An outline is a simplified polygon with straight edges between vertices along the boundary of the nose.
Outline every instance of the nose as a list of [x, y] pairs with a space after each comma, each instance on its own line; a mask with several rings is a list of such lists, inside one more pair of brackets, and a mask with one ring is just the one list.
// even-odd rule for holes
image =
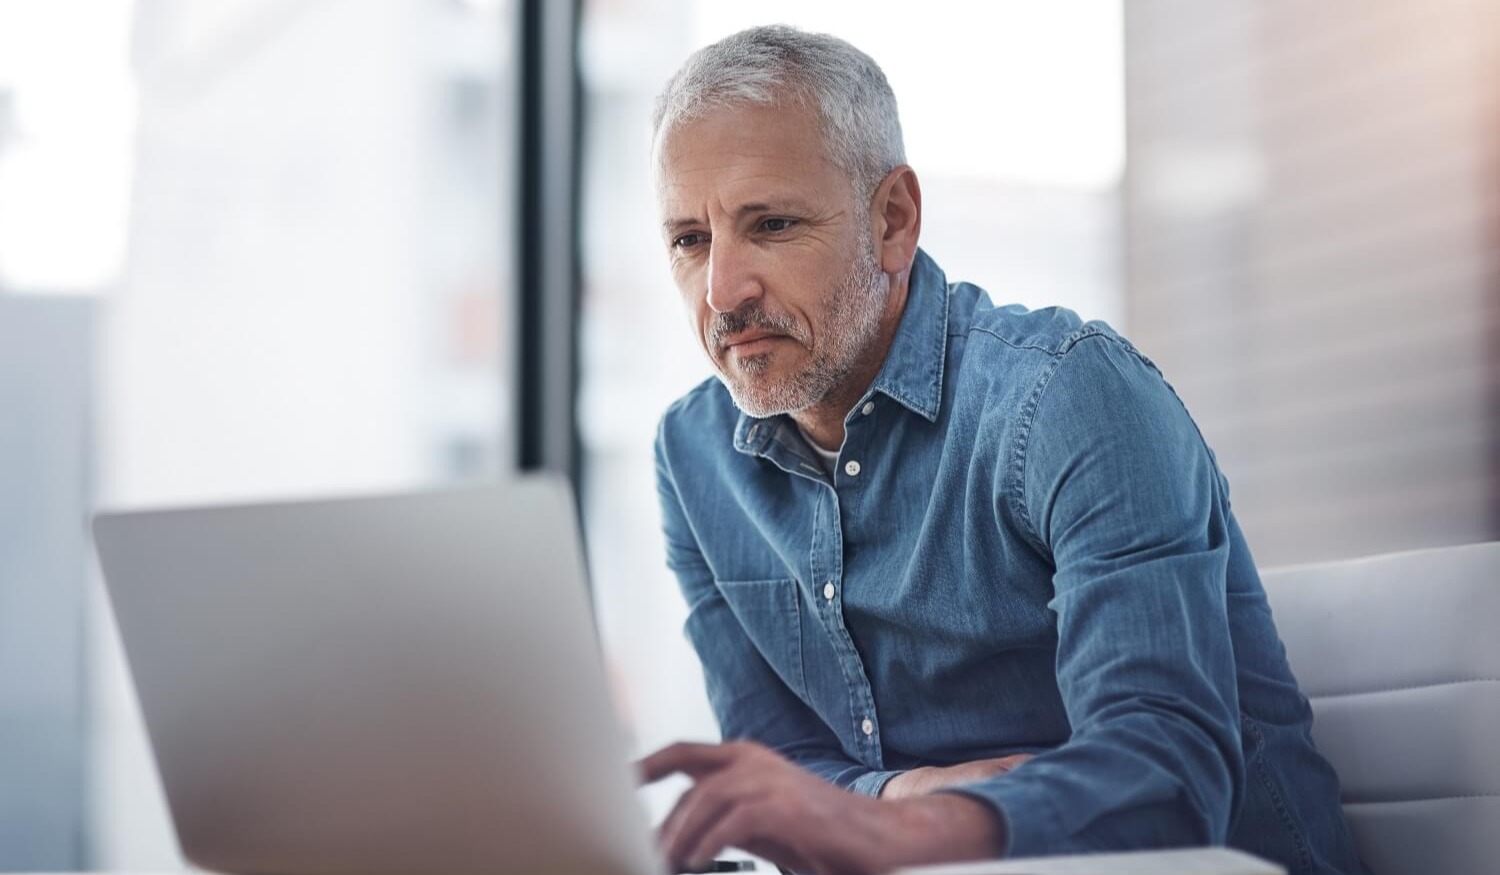
[[718, 313], [733, 312], [749, 301], [762, 296], [763, 288], [755, 270], [752, 254], [747, 248], [733, 241], [720, 242], [716, 237], [710, 244], [709, 260], [707, 274], [707, 302], [711, 309]]

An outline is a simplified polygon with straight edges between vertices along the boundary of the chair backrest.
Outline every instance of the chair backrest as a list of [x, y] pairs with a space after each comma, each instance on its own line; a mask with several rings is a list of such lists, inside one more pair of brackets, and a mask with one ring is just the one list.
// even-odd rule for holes
[[1500, 541], [1273, 570], [1261, 575], [1293, 669], [1314, 710], [1313, 738], [1340, 774], [1346, 816], [1363, 859], [1376, 875], [1476, 875], [1500, 872]]

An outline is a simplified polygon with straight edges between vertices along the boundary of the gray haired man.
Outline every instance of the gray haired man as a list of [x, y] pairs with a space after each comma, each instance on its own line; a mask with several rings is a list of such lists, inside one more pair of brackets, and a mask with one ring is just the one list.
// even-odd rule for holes
[[699, 655], [726, 744], [675, 744], [643, 760], [645, 780], [683, 772], [696, 781], [659, 829], [671, 861], [696, 865], [735, 845], [804, 872], [873, 872], [913, 863], [1096, 850], [1230, 844], [1281, 862], [1295, 873], [1362, 873], [1339, 810], [1337, 777], [1309, 740], [1310, 711], [1289, 670], [1248, 548], [1228, 503], [1228, 484], [1186, 410], [1152, 364], [1108, 326], [1057, 308], [995, 307], [976, 286], [948, 281], [919, 246], [921, 190], [904, 158], [894, 98], [876, 63], [841, 40], [774, 26], [739, 33], [693, 55], [668, 84], [656, 107], [654, 159], [664, 247], [696, 335], [718, 373], [666, 411], [655, 454], [668, 557], [690, 608], [686, 630]]

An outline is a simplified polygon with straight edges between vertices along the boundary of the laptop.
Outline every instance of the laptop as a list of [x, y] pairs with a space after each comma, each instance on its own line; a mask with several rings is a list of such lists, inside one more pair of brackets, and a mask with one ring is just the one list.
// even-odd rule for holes
[[372, 497], [97, 514], [93, 528], [99, 558], [184, 857], [205, 870], [263, 875], [409, 875], [414, 872], [639, 875], [664, 874], [629, 762], [629, 741], [614, 711], [588, 601], [574, 506], [565, 480], [529, 475], [491, 486]]

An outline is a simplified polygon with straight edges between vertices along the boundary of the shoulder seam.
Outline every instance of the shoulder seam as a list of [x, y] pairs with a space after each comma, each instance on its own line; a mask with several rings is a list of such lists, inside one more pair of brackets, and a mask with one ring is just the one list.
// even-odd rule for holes
[[993, 330], [984, 326], [972, 325], [963, 333], [949, 336], [964, 336], [976, 333], [982, 333], [1014, 349], [1023, 350], [1036, 350], [1055, 356], [1064, 355], [1080, 340], [1093, 336], [1109, 336], [1104, 329], [1096, 325], [1086, 324], [1057, 341], [1056, 346], [1033, 343], [1018, 343], [1001, 335]]
[[1024, 535], [1044, 553], [1050, 552], [1043, 540], [1032, 524], [1025, 496], [1025, 473], [1032, 427], [1043, 396], [1066, 357], [1081, 341], [1090, 337], [1102, 337], [1107, 341], [1115, 339], [1097, 327], [1084, 326], [1063, 339], [1056, 350], [1047, 350], [1053, 358], [1042, 371], [1022, 407], [1015, 441], [1012, 448], [1008, 488], [1011, 506]]

